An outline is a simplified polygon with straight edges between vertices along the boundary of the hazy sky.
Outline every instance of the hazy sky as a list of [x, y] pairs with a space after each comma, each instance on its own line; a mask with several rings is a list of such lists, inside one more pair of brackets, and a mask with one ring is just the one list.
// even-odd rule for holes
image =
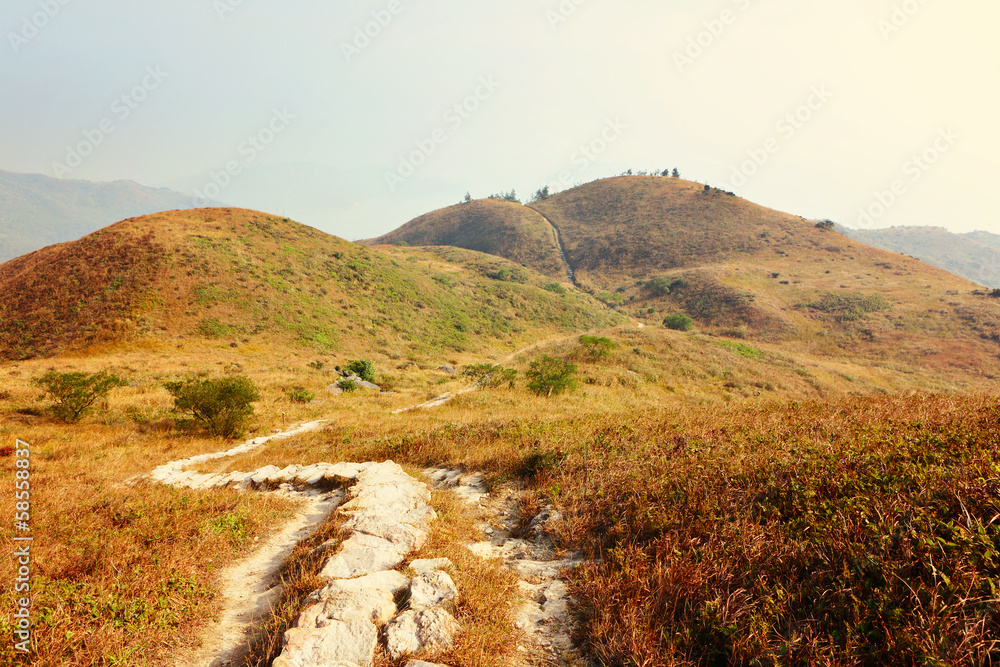
[[994, 0], [471, 0], [341, 2], [253, 0], [181, 0], [129, 3], [107, 0], [5, 0], [0, 9], [1, 169], [91, 180], [128, 179], [200, 193], [220, 201], [279, 212], [351, 240], [379, 235], [430, 209], [514, 187], [523, 198], [545, 183], [557, 190], [625, 170], [679, 168], [683, 177], [723, 187], [758, 203], [812, 218], [830, 218], [849, 226], [940, 225], [959, 231], [982, 229], [1000, 233], [1000, 91], [999, 3]]

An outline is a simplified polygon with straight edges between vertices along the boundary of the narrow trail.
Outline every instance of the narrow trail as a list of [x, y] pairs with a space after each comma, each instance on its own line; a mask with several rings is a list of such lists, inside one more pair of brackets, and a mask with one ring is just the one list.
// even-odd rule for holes
[[567, 277], [570, 283], [576, 286], [579, 286], [576, 280], [574, 271], [569, 261], [565, 247], [561, 237], [561, 233], [559, 229], [550, 218], [536, 208], [530, 205], [525, 206], [529, 208], [537, 213], [549, 224], [553, 231], [555, 241], [559, 251], [560, 257], [565, 269]]

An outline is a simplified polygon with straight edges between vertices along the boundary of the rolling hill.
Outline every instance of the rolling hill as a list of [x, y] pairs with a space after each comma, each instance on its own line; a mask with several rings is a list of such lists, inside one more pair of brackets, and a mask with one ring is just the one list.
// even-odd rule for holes
[[1000, 236], [985, 231], [957, 234], [940, 227], [896, 227], [881, 229], [864, 230], [838, 227], [838, 231], [857, 241], [886, 250], [909, 255], [977, 283], [992, 288], [1000, 288]]
[[[609, 306], [653, 326], [675, 312], [689, 315], [697, 329], [718, 335], [783, 343], [788, 349], [825, 357], [862, 358], [900, 368], [950, 368], [958, 372], [996, 374], [1000, 339], [1000, 304], [973, 283], [913, 258], [867, 246], [803, 218], [762, 207], [719, 190], [679, 179], [644, 176], [630, 176], [600, 180], [559, 193], [525, 208], [511, 202], [503, 205], [508, 221], [533, 221], [530, 211], [537, 210], [558, 230], [569, 264], [579, 285]], [[378, 240], [394, 239], [471, 245], [470, 240], [498, 255], [526, 263], [525, 253], [504, 244], [498, 225], [481, 224], [469, 204], [431, 213]], [[420, 234], [421, 230], [440, 229], [446, 219], [453, 230], [450, 234]]]
[[0, 170], [0, 263], [7, 260], [54, 243], [70, 241], [120, 220], [131, 217], [170, 210], [190, 208], [193, 204], [192, 197], [169, 189], [145, 187], [134, 182], [123, 180], [105, 183], [53, 178], [35, 174], [20, 174]]
[[390, 233], [364, 242], [373, 245], [379, 244], [421, 246], [454, 246], [504, 257], [554, 278], [565, 279], [566, 275], [553, 228], [539, 213], [518, 203], [491, 199], [483, 199], [453, 206], [423, 215]]
[[242, 209], [200, 209], [157, 214], [123, 221], [76, 241], [44, 248], [0, 266], [0, 357], [27, 358], [123, 340], [197, 338], [240, 344], [256, 340], [330, 350], [363, 346], [381, 350], [396, 358], [408, 352], [478, 349], [494, 344], [512, 344], [548, 331], [578, 331], [614, 323], [623, 319], [580, 292], [557, 293], [542, 288], [551, 280], [496, 257], [470, 252], [448, 259], [455, 254], [395, 248], [382, 251], [351, 243], [288, 220]]

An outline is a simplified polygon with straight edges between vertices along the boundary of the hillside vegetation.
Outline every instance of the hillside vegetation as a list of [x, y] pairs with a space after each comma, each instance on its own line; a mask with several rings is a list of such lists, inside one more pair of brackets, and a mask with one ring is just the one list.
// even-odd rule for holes
[[481, 199], [435, 211], [417, 218], [396, 230], [365, 243], [419, 246], [452, 246], [474, 250], [506, 258], [554, 278], [565, 280], [566, 275], [552, 227], [536, 212], [517, 203], [495, 199]]
[[365, 346], [396, 356], [432, 351], [485, 349], [492, 345], [510, 346], [545, 332], [582, 330], [615, 322], [617, 317], [585, 294], [559, 294], [542, 289], [549, 279], [492, 256], [466, 252], [461, 266], [419, 250], [394, 249], [385, 252], [350, 243], [291, 221], [240, 209], [201, 209], [160, 214], [124, 221], [77, 241], [40, 250], [0, 266], [0, 357], [23, 358], [123, 340], [194, 338], [237, 344], [263, 340], [328, 350]]

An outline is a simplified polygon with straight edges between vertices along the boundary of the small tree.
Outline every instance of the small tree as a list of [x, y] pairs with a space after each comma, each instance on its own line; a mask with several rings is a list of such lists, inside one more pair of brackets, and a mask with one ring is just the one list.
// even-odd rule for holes
[[835, 229], [835, 224], [833, 221], [826, 219], [828, 220], [823, 220], [816, 223], [816, 228], [826, 231], [830, 231]]
[[680, 173], [678, 169], [674, 168], [671, 174], [673, 178], [680, 178]]
[[471, 196], [470, 192], [467, 191], [462, 202], [464, 204], [471, 203], [473, 200]]
[[652, 297], [657, 298], [669, 295], [671, 292], [672, 279], [667, 276], [657, 276], [646, 282], [644, 286], [645, 291]]
[[42, 386], [55, 402], [51, 409], [55, 418], [63, 422], [72, 423], [79, 421], [91, 408], [96, 401], [106, 396], [111, 389], [127, 384], [120, 378], [105, 371], [92, 374], [80, 372], [61, 373], [53, 370], [35, 379], [34, 383]]
[[250, 379], [243, 376], [212, 379], [189, 378], [185, 380], [166, 383], [165, 388], [174, 396], [175, 408], [179, 411], [188, 414], [210, 432], [221, 437], [235, 437], [242, 434], [246, 429], [248, 419], [253, 413], [252, 402], [259, 400], [260, 396], [256, 387]]
[[599, 360], [608, 357], [618, 346], [610, 338], [581, 335], [579, 341], [583, 350], [592, 360]]
[[528, 381], [527, 386], [534, 394], [550, 397], [554, 394], [559, 394], [565, 391], [573, 391], [576, 387], [576, 382], [574, 378], [577, 368], [574, 364], [545, 355], [543, 355], [540, 359], [532, 362], [526, 374]]
[[513, 369], [507, 369], [499, 365], [494, 365], [486, 363], [467, 366], [463, 371], [463, 375], [474, 379], [477, 385], [481, 388], [496, 388], [507, 382], [509, 388], [514, 389], [517, 371]]
[[664, 318], [663, 323], [666, 328], [679, 331], [690, 331], [693, 326], [693, 321], [689, 316], [682, 314], [671, 314]]
[[356, 374], [362, 380], [368, 382], [374, 382], [375, 378], [375, 365], [369, 360], [352, 360], [347, 365], [345, 369], [347, 372]]
[[533, 202], [543, 201], [549, 198], [550, 194], [550, 188], [546, 185], [535, 192], [532, 198]]

